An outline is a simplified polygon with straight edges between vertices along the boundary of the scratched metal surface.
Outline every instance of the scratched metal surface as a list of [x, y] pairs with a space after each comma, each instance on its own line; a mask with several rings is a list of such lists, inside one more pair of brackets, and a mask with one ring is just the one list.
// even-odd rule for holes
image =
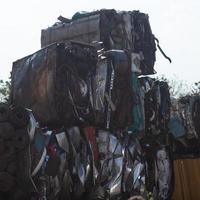
[[55, 44], [47, 48], [45, 48], [31, 55], [21, 59], [13, 63], [12, 74], [12, 86], [11, 99], [12, 103], [26, 107], [32, 109], [37, 119], [42, 123], [50, 122], [54, 119], [56, 121], [58, 117], [55, 108], [55, 97], [54, 99], [55, 91], [55, 73], [57, 61], [57, 48], [60, 48]]

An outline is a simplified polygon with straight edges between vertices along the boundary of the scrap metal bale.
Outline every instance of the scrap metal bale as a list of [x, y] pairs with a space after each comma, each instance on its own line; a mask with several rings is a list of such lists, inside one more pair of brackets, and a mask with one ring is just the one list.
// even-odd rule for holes
[[[22, 106], [26, 108], [32, 109], [37, 120], [42, 126], [53, 125], [51, 124], [57, 125], [61, 124], [70, 125], [78, 121], [88, 121], [93, 118], [90, 109], [91, 105], [89, 100], [91, 91], [91, 87], [90, 85], [93, 73], [95, 69], [97, 58], [96, 51], [94, 46], [75, 42], [71, 42], [68, 46], [63, 43], [56, 43], [40, 50], [33, 54], [19, 60], [13, 63], [12, 74], [12, 83], [11, 100], [12, 104]], [[20, 118], [18, 113], [15, 108], [15, 113], [13, 110], [13, 122], [19, 121], [26, 122], [23, 113], [19, 115], [23, 118]]]
[[71, 20], [63, 20], [59, 18], [60, 22], [59, 22], [48, 28], [41, 31], [41, 46], [44, 47], [55, 42], [66, 42], [70, 40], [74, 40], [82, 42], [91, 43], [96, 41], [103, 42], [104, 46], [106, 50], [115, 49], [123, 50], [126, 49], [133, 53], [132, 57], [133, 60], [137, 60], [136, 62], [140, 69], [141, 74], [155, 74], [153, 67], [154, 67], [156, 46], [155, 45], [154, 36], [152, 33], [148, 15], [137, 11], [124, 11], [118, 12], [113, 9], [110, 10], [104, 9], [89, 13], [77, 13], [73, 16]]

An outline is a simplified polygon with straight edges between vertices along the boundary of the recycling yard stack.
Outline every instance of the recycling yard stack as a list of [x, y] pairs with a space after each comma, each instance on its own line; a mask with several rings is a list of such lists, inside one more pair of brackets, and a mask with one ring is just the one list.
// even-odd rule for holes
[[[77, 13], [70, 19], [60, 16], [58, 21], [52, 27], [42, 30], [41, 37], [41, 45], [42, 49], [13, 63], [12, 73], [11, 104], [20, 107], [16, 115], [17, 119], [24, 116], [20, 114], [27, 111], [30, 121], [25, 132], [30, 138], [23, 150], [23, 158], [24, 166], [20, 166], [20, 171], [26, 170], [25, 178], [27, 185], [20, 184], [23, 180], [14, 173], [10, 175], [4, 167], [3, 173], [7, 173], [14, 179], [18, 180], [17, 187], [13, 184], [4, 191], [0, 190], [3, 198], [12, 199], [11, 191], [15, 190], [18, 194], [17, 199], [57, 199], [61, 200], [68, 199], [126, 199], [137, 196], [141, 199], [165, 199], [169, 199], [172, 193], [172, 167], [170, 153], [168, 124], [170, 116], [170, 101], [169, 88], [166, 82], [155, 80], [147, 76], [155, 73], [154, 69], [156, 46], [155, 39], [150, 27], [148, 15], [137, 11], [123, 11], [119, 12], [113, 10], [102, 10], [89, 13]], [[164, 172], [162, 163], [166, 163]], [[9, 106], [5, 107], [9, 111]]]

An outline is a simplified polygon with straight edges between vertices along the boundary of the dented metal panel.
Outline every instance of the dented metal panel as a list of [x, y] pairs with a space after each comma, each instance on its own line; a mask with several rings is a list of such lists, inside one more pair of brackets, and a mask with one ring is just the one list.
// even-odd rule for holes
[[59, 43], [51, 45], [33, 54], [13, 63], [12, 78], [12, 91], [11, 100], [13, 104], [21, 105], [27, 108], [32, 109], [34, 114], [41, 125], [49, 125], [64, 124], [69, 126], [82, 122], [89, 123], [93, 118], [91, 109], [90, 94], [91, 82], [96, 64], [96, 53], [95, 48], [90, 45], [74, 42], [73, 41], [67, 45], [63, 43]]
[[12, 102], [17, 105], [21, 105], [27, 108], [31, 108], [34, 112], [36, 118], [39, 118], [39, 121], [42, 122], [54, 120], [56, 121], [58, 117], [54, 109], [55, 105], [55, 68], [57, 63], [56, 58], [57, 60], [57, 48], [59, 48], [56, 43], [47, 48], [41, 50], [31, 55], [21, 59], [13, 63], [12, 76]]

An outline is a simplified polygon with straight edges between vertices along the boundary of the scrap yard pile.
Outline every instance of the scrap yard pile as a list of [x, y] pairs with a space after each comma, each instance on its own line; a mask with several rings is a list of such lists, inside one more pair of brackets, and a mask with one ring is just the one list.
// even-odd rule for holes
[[[179, 139], [185, 134], [185, 129], [179, 126], [180, 133], [174, 132], [174, 119], [183, 119], [174, 114], [170, 117], [171, 104], [168, 84], [163, 81], [156, 80], [147, 76], [155, 73], [154, 69], [156, 46], [157, 40], [152, 33], [148, 16], [138, 11], [124, 12], [117, 12], [113, 10], [101, 10], [90, 13], [77, 13], [70, 19], [59, 16], [59, 21], [51, 27], [42, 30], [41, 39], [42, 49], [13, 63], [12, 76], [12, 86], [10, 99], [11, 105], [1, 104], [0, 115], [0, 199], [20, 200], [24, 199], [43, 200], [86, 199], [90, 200], [101, 199], [163, 199], [170, 199], [172, 192], [172, 161], [171, 154], [173, 149], [180, 156], [179, 145], [188, 143], [193, 138], [198, 137], [196, 131], [187, 141]], [[188, 108], [184, 107], [186, 112], [184, 116], [194, 122], [197, 118], [187, 115]], [[199, 128], [198, 122], [195, 127], [190, 127], [191, 132]], [[171, 137], [176, 138], [176, 144], [171, 144]], [[192, 106], [198, 111], [199, 102]], [[182, 103], [189, 102], [184, 99]], [[161, 50], [164, 56], [169, 59]]]
[[184, 158], [193, 157], [199, 157], [200, 135], [200, 128], [199, 124], [200, 114], [199, 112], [200, 108], [200, 99], [199, 95], [188, 95], [175, 100], [175, 99], [172, 100], [171, 111], [171, 116], [169, 125], [170, 133], [171, 133], [174, 140], [173, 150], [174, 154], [174, 157], [180, 158], [180, 157]]

